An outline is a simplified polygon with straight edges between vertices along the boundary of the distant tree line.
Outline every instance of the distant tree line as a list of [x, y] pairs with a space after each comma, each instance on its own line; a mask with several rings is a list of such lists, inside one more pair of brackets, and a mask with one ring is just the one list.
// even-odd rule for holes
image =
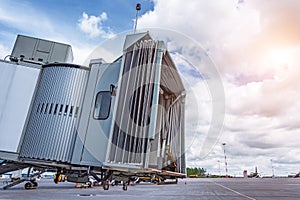
[[202, 168], [186, 168], [187, 175], [188, 177], [193, 176], [195, 176], [201, 178], [206, 177], [206, 169]]

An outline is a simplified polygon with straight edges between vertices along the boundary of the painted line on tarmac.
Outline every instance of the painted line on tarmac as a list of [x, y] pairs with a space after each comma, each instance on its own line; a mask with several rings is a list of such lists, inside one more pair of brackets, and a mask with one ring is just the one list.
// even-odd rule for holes
[[218, 183], [214, 182], [213, 183], [215, 184], [226, 189], [239, 195], [243, 197], [247, 198], [251, 200], [257, 200], [255, 198], [251, 197], [248, 196], [241, 193], [237, 191], [227, 187]]

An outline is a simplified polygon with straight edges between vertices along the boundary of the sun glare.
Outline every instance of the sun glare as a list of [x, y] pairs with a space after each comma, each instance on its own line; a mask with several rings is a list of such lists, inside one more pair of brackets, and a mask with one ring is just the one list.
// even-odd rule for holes
[[272, 67], [287, 67], [292, 64], [293, 60], [292, 52], [288, 49], [283, 48], [279, 48], [277, 49], [272, 49], [269, 53], [267, 57], [269, 64], [271, 64]]
[[267, 53], [265, 59], [267, 66], [266, 65], [267, 68], [272, 74], [275, 80], [282, 80], [286, 78], [287, 78], [287, 73], [292, 66], [294, 61], [294, 57], [292, 49], [288, 48], [274, 48]]

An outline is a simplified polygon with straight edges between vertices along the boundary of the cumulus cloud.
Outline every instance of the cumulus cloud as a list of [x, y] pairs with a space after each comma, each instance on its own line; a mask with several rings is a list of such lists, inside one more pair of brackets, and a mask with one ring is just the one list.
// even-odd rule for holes
[[[197, 138], [187, 135], [188, 140], [194, 140], [187, 152], [187, 161], [189, 166], [196, 166], [207, 167], [217, 174], [218, 168], [217, 160], [222, 160], [223, 153], [220, 142], [227, 142], [230, 173], [241, 175], [243, 170], [253, 171], [256, 164], [266, 176], [271, 174], [270, 158], [274, 160], [275, 171], [279, 174], [283, 174], [300, 171], [295, 166], [288, 163], [300, 161], [297, 157], [299, 153], [297, 145], [300, 120], [300, 105], [298, 101], [300, 97], [298, 79], [300, 75], [299, 65], [300, 61], [300, 29], [297, 24], [300, 20], [300, 2], [295, 0], [263, 2], [258, 0], [250, 1], [225, 0], [223, 1], [187, 0], [183, 2], [179, 0], [172, 0], [167, 3], [161, 0], [156, 0], [153, 10], [140, 17], [138, 24], [138, 28], [157, 27], [166, 28], [178, 31], [185, 34], [201, 44], [217, 65], [222, 77], [226, 98], [226, 117], [223, 134], [221, 139], [210, 155], [202, 160], [199, 155], [199, 148], [204, 140], [201, 136]], [[188, 115], [187, 125], [191, 131], [195, 124], [199, 125], [198, 130], [207, 131], [207, 124], [196, 123]], [[210, 115], [203, 115], [203, 113], [210, 113], [211, 106], [202, 106], [199, 101], [200, 108], [204, 111], [199, 115], [205, 121], [209, 121]], [[195, 84], [193, 88], [200, 97], [203, 90]], [[187, 100], [187, 111], [191, 106]], [[193, 80], [191, 75], [187, 80]], [[190, 70], [189, 66], [186, 71]]]
[[96, 37], [100, 36], [103, 38], [111, 38], [116, 35], [111, 31], [109, 27], [107, 27], [103, 26], [103, 22], [107, 20], [107, 14], [104, 12], [100, 13], [102, 14], [98, 16], [89, 15], [83, 11], [82, 16], [78, 21], [78, 25], [81, 31], [93, 38]]
[[5, 1], [1, 3], [0, 12], [0, 22], [19, 31], [23, 31], [29, 33], [41, 34], [41, 35], [45, 33], [53, 34], [55, 33], [54, 29], [54, 25], [51, 22], [47, 15], [39, 10], [34, 8], [34, 7], [31, 3], [25, 2], [17, 2]]

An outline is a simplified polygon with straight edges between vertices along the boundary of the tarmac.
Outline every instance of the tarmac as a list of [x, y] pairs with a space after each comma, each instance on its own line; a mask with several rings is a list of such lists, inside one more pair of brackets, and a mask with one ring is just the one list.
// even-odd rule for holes
[[[141, 199], [161, 199], [165, 200], [172, 199], [176, 199], [226, 200], [238, 200], [242, 199], [249, 200], [272, 200], [276, 199], [285, 200], [296, 200], [300, 199], [300, 178], [219, 178], [214, 179], [206, 178], [200, 179], [185, 179], [179, 180], [178, 184], [166, 185], [156, 185], [148, 183], [142, 183], [129, 186], [127, 191], [123, 191], [121, 186], [110, 186], [109, 190], [105, 190], [100, 186], [89, 188], [75, 188], [75, 184], [66, 182], [57, 184], [54, 183], [52, 179], [44, 179], [40, 180], [38, 189], [24, 190], [24, 183], [6, 190], [0, 189], [0, 199], [6, 200], [13, 199], [62, 199], [66, 200], [87, 199], [120, 199], [124, 200]], [[3, 179], [0, 179], [0, 187], [3, 188]]]

